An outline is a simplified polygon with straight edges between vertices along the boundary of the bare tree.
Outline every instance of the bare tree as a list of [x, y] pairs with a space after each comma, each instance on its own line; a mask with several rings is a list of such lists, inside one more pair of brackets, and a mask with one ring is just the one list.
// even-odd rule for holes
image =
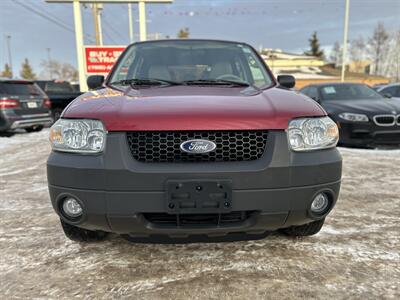
[[400, 81], [400, 29], [393, 31], [390, 35], [390, 39], [388, 43], [388, 50], [384, 58], [382, 65], [383, 75], [390, 77], [396, 82]]
[[329, 60], [336, 65], [334, 66], [336, 67], [341, 64], [342, 60], [342, 48], [338, 41], [337, 40], [334, 44], [332, 49], [330, 53]]
[[374, 65], [374, 75], [382, 75], [381, 65], [385, 55], [388, 50], [389, 34], [386, 29], [383, 23], [378, 23], [374, 30], [372, 37], [368, 41], [368, 46], [370, 56], [373, 61]]
[[[71, 81], [76, 81], [78, 78], [78, 73], [75, 67], [70, 64], [66, 63], [62, 63], [56, 60], [43, 60], [41, 63], [41, 68], [42, 66], [43, 70], [40, 74], [42, 78], [46, 78], [53, 79]], [[50, 73], [52, 78], [48, 78]]]
[[363, 70], [366, 52], [365, 50], [366, 48], [366, 44], [364, 38], [361, 36], [351, 41], [350, 46], [350, 52], [349, 50], [350, 57], [354, 65], [355, 71], [361, 73], [365, 71]]

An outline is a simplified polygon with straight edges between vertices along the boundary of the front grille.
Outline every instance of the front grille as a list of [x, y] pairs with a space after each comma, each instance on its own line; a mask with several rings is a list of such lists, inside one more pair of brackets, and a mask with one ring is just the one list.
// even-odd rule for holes
[[376, 125], [381, 126], [391, 126], [395, 125], [396, 117], [392, 115], [376, 115], [378, 116], [374, 116], [374, 118], [373, 118]]
[[178, 214], [156, 213], [144, 213], [143, 215], [145, 219], [149, 222], [157, 225], [166, 226], [182, 227], [189, 226], [212, 226], [229, 225], [233, 225], [241, 223], [245, 221], [253, 215], [254, 211], [237, 211], [235, 212], [220, 214]]
[[[253, 130], [249, 131], [153, 131], [127, 132], [127, 140], [132, 155], [135, 160], [142, 162], [158, 162], [156, 163], [166, 162], [170, 163], [177, 162], [221, 162], [226, 161], [230, 162], [239, 161], [250, 161], [260, 159], [265, 150], [267, 138], [267, 131], [259, 130]], [[194, 139], [202, 139], [211, 141], [216, 144], [216, 149], [208, 153], [196, 154], [186, 153], [179, 148], [183, 142]]]

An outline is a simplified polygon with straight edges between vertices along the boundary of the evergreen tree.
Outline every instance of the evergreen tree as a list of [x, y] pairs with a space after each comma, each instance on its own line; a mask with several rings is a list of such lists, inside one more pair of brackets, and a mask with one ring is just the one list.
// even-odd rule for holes
[[304, 54], [318, 57], [319, 58], [324, 58], [324, 52], [320, 47], [319, 41], [316, 30], [312, 35], [310, 39], [309, 38], [310, 50], [305, 52], [304, 53]]
[[22, 67], [20, 73], [20, 75], [23, 79], [32, 80], [36, 79], [36, 75], [33, 71], [31, 66], [27, 58], [26, 57], [23, 63], [22, 62]]
[[184, 39], [189, 38], [190, 32], [189, 33], [189, 28], [185, 27], [187, 28], [183, 28], [179, 30], [177, 37], [181, 39]]
[[12, 71], [9, 65], [9, 64], [6, 63], [4, 69], [4, 71], [2, 72], [0, 77], [11, 78], [12, 78], [13, 74], [12, 75]]

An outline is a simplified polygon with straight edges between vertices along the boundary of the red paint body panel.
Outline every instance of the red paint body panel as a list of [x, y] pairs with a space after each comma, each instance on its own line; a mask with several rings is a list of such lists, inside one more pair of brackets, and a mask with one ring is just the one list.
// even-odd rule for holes
[[83, 118], [98, 119], [102, 121], [108, 131], [195, 130], [279, 129], [287, 129], [289, 120], [299, 117], [310, 117], [326, 115], [325, 111], [315, 102], [298, 93], [274, 87], [260, 92], [250, 94], [244, 92], [245, 88], [184, 86], [172, 86], [168, 87], [156, 87], [137, 90], [126, 88], [125, 92], [107, 88], [86, 93], [74, 100], [64, 113], [63, 118]]

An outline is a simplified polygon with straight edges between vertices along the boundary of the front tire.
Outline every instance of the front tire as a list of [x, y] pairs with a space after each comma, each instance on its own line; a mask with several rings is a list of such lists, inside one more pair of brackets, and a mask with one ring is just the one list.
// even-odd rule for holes
[[103, 231], [93, 231], [81, 228], [71, 225], [67, 223], [62, 220], [60, 220], [62, 228], [66, 237], [73, 241], [78, 242], [95, 242], [104, 240], [107, 237], [108, 233]]
[[25, 128], [25, 131], [29, 133], [34, 132], [38, 132], [42, 130], [43, 128], [43, 126], [37, 126], [33, 127]]
[[55, 123], [61, 116], [63, 109], [59, 108], [54, 108], [56, 109], [52, 109], [52, 116]]
[[317, 234], [320, 231], [324, 224], [325, 219], [323, 219], [316, 221], [298, 226], [293, 226], [286, 228], [280, 230], [286, 235], [291, 236], [297, 237], [304, 236], [309, 236]]

